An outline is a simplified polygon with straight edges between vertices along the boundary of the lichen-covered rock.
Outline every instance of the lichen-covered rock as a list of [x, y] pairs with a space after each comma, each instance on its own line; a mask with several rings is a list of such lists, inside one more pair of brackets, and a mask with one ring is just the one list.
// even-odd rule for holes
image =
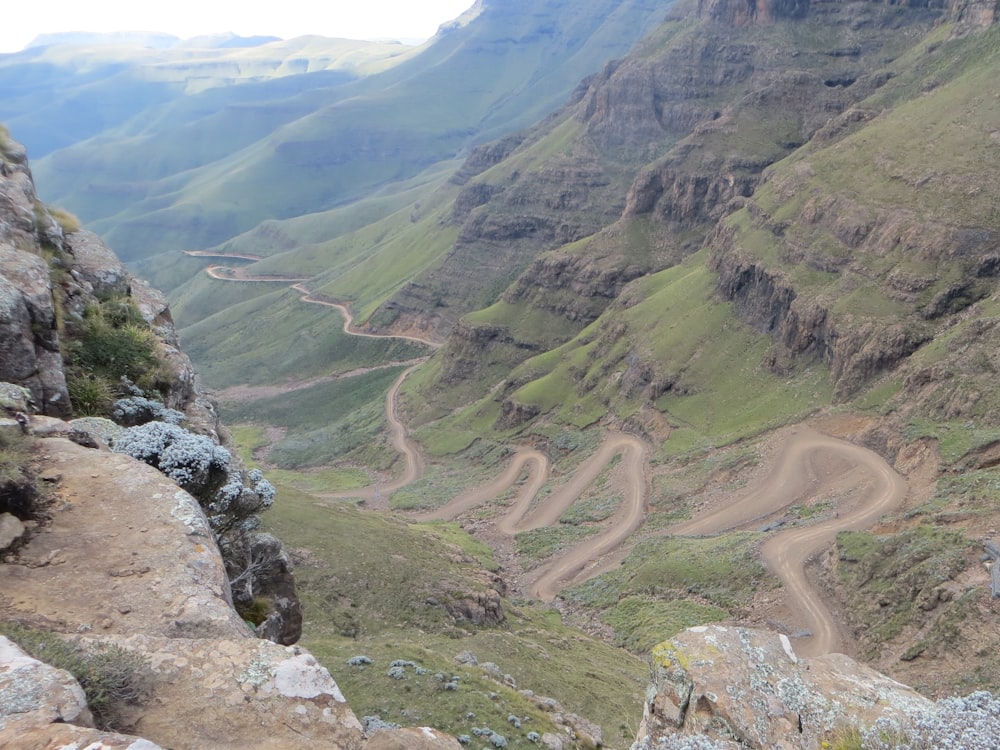
[[0, 729], [0, 746], [7, 750], [162, 750], [160, 746], [142, 738], [66, 724], [52, 724], [7, 736]]
[[21, 386], [10, 383], [0, 382], [0, 409], [10, 414], [18, 412], [29, 413], [32, 402], [32, 398], [29, 390]]
[[234, 750], [252, 747], [263, 750], [323, 748], [358, 750], [363, 746], [363, 728], [349, 707], [332, 676], [306, 650], [251, 638], [235, 639], [179, 639], [137, 635], [129, 638], [115, 638], [114, 642], [149, 657], [153, 670], [152, 699], [134, 709], [135, 732], [173, 750]]
[[767, 631], [717, 626], [692, 628], [653, 649], [654, 680], [648, 690], [644, 718], [635, 747], [655, 747], [659, 739], [680, 735], [703, 735], [721, 741], [736, 741], [740, 747], [764, 750], [816, 747], [839, 726], [870, 726], [881, 717], [902, 722], [907, 717], [933, 708], [933, 704], [912, 690], [839, 653], [805, 659], [797, 658], [787, 637]]
[[49, 666], [29, 656], [6, 637], [0, 636], [0, 747], [9, 747], [4, 741], [5, 732], [11, 738], [33, 727], [43, 726], [56, 722], [66, 722], [89, 726], [93, 724], [83, 690], [74, 678], [66, 671]]
[[123, 455], [87, 449], [60, 437], [41, 442], [41, 457], [48, 469], [62, 476], [53, 491], [56, 498], [45, 533], [36, 535], [20, 551], [19, 565], [0, 565], [0, 588], [6, 596], [9, 616], [25, 620], [42, 620], [68, 632], [87, 631], [128, 634], [138, 632], [174, 637], [251, 637], [247, 627], [231, 608], [231, 596], [224, 566], [199, 502], [155, 469]]
[[382, 729], [376, 732], [365, 746], [366, 750], [458, 750], [462, 747], [456, 738], [428, 727], [413, 728], [415, 727], [394, 729]]
[[42, 411], [58, 416], [67, 416], [70, 412], [70, 404], [59, 352], [59, 341], [56, 329], [56, 318], [48, 267], [42, 257], [0, 244], [0, 380], [23, 386], [29, 390]]
[[126, 295], [130, 292], [131, 275], [112, 250], [106, 246], [99, 236], [90, 231], [82, 230], [69, 236], [67, 242], [68, 248], [73, 257], [73, 269], [78, 277], [89, 284], [95, 294], [103, 296]]

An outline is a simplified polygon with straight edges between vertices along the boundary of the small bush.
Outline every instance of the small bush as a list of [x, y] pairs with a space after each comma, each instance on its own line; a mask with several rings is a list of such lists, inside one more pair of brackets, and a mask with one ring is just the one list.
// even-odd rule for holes
[[170, 384], [158, 354], [156, 337], [130, 298], [112, 297], [89, 307], [82, 318], [66, 326], [65, 347], [67, 381], [74, 410], [79, 414], [87, 416], [107, 416], [116, 397], [136, 396], [133, 382], [146, 392], [166, 392]]
[[60, 226], [65, 234], [70, 234], [79, 232], [81, 228], [81, 222], [75, 215], [64, 209], [56, 207], [48, 209], [50, 214]]
[[176, 425], [155, 421], [127, 429], [115, 442], [113, 450], [130, 456], [157, 468], [186, 490], [204, 500], [209, 489], [230, 463], [231, 457], [228, 451], [204, 436], [195, 434]]
[[130, 396], [115, 401], [111, 410], [111, 417], [117, 423], [127, 427], [136, 426], [153, 421], [159, 421], [179, 425], [186, 420], [186, 416], [178, 410], [167, 408], [163, 403], [140, 396]]
[[54, 667], [70, 672], [83, 688], [91, 712], [98, 727], [104, 729], [122, 729], [125, 707], [140, 703], [149, 697], [152, 685], [152, 673], [149, 662], [144, 656], [118, 646], [96, 643], [80, 646], [65, 641], [55, 634], [7, 623], [0, 625], [0, 631], [16, 643], [31, 656]]
[[67, 368], [66, 373], [67, 387], [75, 415], [86, 417], [103, 416], [108, 414], [114, 399], [114, 385], [105, 377], [75, 368]]

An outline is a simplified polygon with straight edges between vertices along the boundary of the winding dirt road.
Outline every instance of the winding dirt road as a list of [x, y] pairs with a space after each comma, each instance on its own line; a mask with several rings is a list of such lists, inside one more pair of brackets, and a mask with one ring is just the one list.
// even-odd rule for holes
[[[788, 597], [788, 606], [811, 637], [795, 644], [801, 655], [814, 655], [841, 650], [843, 642], [837, 621], [806, 576], [806, 562], [830, 544], [839, 531], [865, 529], [903, 502], [908, 488], [904, 480], [877, 453], [801, 426], [788, 432], [770, 471], [754, 488], [720, 507], [666, 530], [672, 535], [709, 536], [757, 525], [794, 504], [830, 492], [838, 498], [835, 516], [814, 523], [775, 531], [759, 549], [766, 564], [781, 579]], [[619, 473], [625, 485], [625, 497], [604, 530], [526, 574], [525, 581], [530, 595], [549, 602], [563, 589], [610, 569], [627, 555], [626, 541], [645, 523], [648, 488], [646, 461], [647, 445], [635, 436], [615, 432], [608, 435], [597, 452], [577, 469], [568, 482], [540, 504], [534, 501], [549, 478], [551, 466], [547, 456], [531, 448], [517, 451], [505, 471], [493, 480], [458, 497], [420, 519], [452, 520], [522, 484], [511, 507], [496, 523], [497, 530], [509, 536], [554, 524], [618, 455], [623, 456]], [[398, 416], [398, 392], [405, 379], [424, 359], [402, 372], [386, 395], [385, 415], [393, 448], [405, 458], [403, 475], [387, 484], [348, 493], [362, 497], [375, 507], [388, 507], [387, 495], [423, 477], [424, 461]], [[355, 330], [350, 310], [345, 305], [317, 297], [296, 278], [250, 275], [239, 269], [212, 266], [205, 270], [214, 278], [229, 281], [292, 281], [303, 302], [336, 308], [343, 317], [345, 334], [374, 338], [390, 337], [417, 342], [437, 350], [441, 343], [417, 336], [371, 333]], [[208, 251], [187, 251], [189, 255], [212, 256]], [[215, 255], [253, 260], [253, 256]]]
[[829, 545], [840, 531], [864, 529], [874, 524], [882, 515], [899, 507], [907, 494], [907, 483], [881, 456], [867, 449], [807, 428], [798, 428], [790, 433], [770, 472], [759, 485], [737, 502], [671, 528], [673, 535], [714, 535], [759, 523], [793, 504], [824, 492], [837, 494], [842, 498], [833, 517], [809, 525], [776, 531], [761, 547], [760, 552], [769, 569], [781, 579], [788, 596], [790, 608], [798, 614], [801, 626], [812, 634], [811, 638], [799, 640], [795, 648], [801, 655], [817, 655], [842, 650], [843, 641], [835, 618], [807, 577], [805, 567], [808, 560]]

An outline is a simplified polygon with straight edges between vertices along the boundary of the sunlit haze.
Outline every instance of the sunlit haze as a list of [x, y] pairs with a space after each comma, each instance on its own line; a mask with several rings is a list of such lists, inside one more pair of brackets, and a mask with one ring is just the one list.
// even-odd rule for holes
[[23, 3], [6, 16], [0, 28], [0, 52], [20, 51], [39, 34], [74, 31], [94, 32], [145, 31], [163, 32], [183, 38], [222, 32], [233, 32], [242, 36], [267, 35], [289, 38], [309, 34], [356, 39], [378, 39], [423, 40], [433, 35], [439, 25], [456, 17], [473, 4], [474, 0], [367, 0], [361, 2], [338, 0], [322, 3], [289, 0], [279, 3], [260, 3], [230, 0], [175, 0], [166, 3], [138, 2], [132, 0], [56, 0], [45, 3]]

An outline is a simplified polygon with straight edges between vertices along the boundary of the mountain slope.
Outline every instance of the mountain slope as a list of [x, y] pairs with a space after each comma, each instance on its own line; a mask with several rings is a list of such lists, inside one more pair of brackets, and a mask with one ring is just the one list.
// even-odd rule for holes
[[[479, 3], [463, 24], [446, 25], [423, 51], [380, 75], [368, 76], [341, 89], [314, 75], [292, 79], [304, 91], [275, 95], [272, 86], [245, 90], [256, 98], [232, 102], [227, 90], [222, 101], [236, 111], [219, 110], [219, 90], [213, 89], [208, 100], [216, 109], [187, 120], [185, 129], [140, 111], [108, 141], [100, 137], [49, 155], [35, 166], [38, 179], [49, 198], [71, 208], [100, 230], [129, 260], [163, 250], [212, 246], [269, 218], [286, 218], [325, 209], [362, 196], [388, 181], [406, 178], [478, 141], [529, 123], [561, 101], [580, 78], [610, 58], [623, 53], [662, 17], [663, 6], [651, 0], [589, 0], [568, 13], [566, 0], [548, 0], [544, 3]], [[260, 107], [285, 114], [252, 130]], [[162, 166], [154, 159], [135, 157], [161, 153], [175, 158]], [[184, 144], [207, 144], [208, 150], [186, 149]]]

